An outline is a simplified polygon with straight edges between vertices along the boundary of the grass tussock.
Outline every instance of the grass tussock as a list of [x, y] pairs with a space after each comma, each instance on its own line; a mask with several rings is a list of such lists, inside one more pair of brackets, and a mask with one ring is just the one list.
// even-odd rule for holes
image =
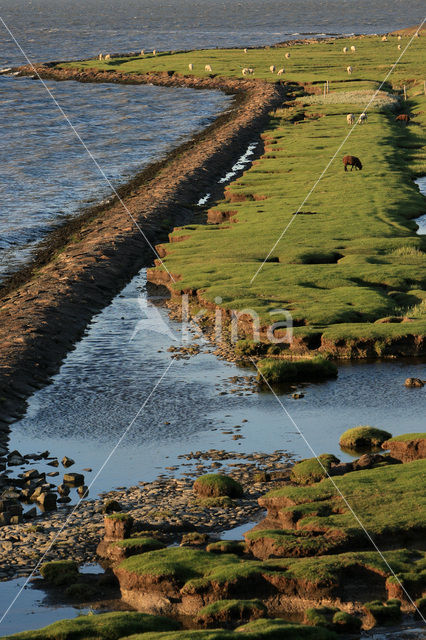
[[349, 429], [342, 434], [339, 441], [339, 445], [344, 449], [359, 450], [371, 450], [380, 448], [383, 442], [391, 438], [392, 434], [386, 431], [370, 426], [360, 426]]
[[332, 362], [322, 357], [318, 356], [312, 359], [304, 359], [293, 361], [274, 359], [267, 359], [261, 360], [258, 364], [259, 371], [257, 376], [260, 383], [266, 381], [271, 384], [301, 381], [314, 381], [337, 377], [338, 371], [336, 365]]

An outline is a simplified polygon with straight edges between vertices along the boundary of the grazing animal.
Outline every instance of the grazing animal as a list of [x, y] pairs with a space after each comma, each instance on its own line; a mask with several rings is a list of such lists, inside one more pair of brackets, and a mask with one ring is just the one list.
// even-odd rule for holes
[[352, 113], [348, 113], [346, 117], [348, 126], [349, 125], [353, 125], [355, 122], [355, 115]]
[[388, 40], [386, 36], [383, 36], [381, 40], [383, 41], [381, 42], [387, 42]]
[[105, 60], [109, 60], [111, 59], [111, 55], [110, 54], [106, 54], [105, 56]]
[[247, 68], [243, 68], [242, 70], [242, 74], [245, 75], [247, 75], [249, 73], [249, 69]]
[[402, 38], [402, 36], [400, 35], [398, 35], [398, 40], [401, 40]]
[[359, 117], [358, 122], [358, 124], [365, 124], [363, 123], [367, 122], [367, 114], [364, 112], [362, 112]]
[[244, 48], [244, 53], [247, 54], [247, 48]]
[[249, 74], [253, 74], [254, 72], [254, 68], [249, 68], [248, 71]]
[[208, 72], [212, 72], [212, 68], [210, 64], [206, 64], [205, 67], [205, 71]]
[[347, 70], [347, 72], [349, 75], [352, 74], [353, 68], [350, 66], [348, 66], [346, 70]]
[[271, 65], [269, 68], [270, 72], [273, 73], [274, 73], [276, 69], [275, 65]]
[[194, 67], [193, 63], [189, 63], [188, 66], [189, 70], [192, 71]]
[[353, 44], [351, 47], [351, 51], [354, 52], [356, 51], [356, 48]]
[[292, 56], [291, 55], [288, 51], [286, 54], [285, 52], [285, 58], [288, 59]]
[[398, 51], [399, 50], [401, 50], [401, 46], [399, 43], [397, 46]]
[[395, 118], [396, 122], [407, 125], [410, 121], [410, 116], [407, 114], [400, 114]]
[[140, 55], [140, 56], [144, 56], [145, 55], [145, 51], [143, 50], [141, 50]]
[[154, 55], [152, 56], [156, 56], [157, 54], [157, 50], [153, 50], [152, 54]]
[[100, 61], [103, 60], [103, 55], [101, 52], [98, 57], [99, 62]]
[[343, 47], [343, 52], [346, 53], [348, 52], [348, 47], [344, 46], [346, 47]]
[[281, 75], [284, 74], [285, 70], [286, 69], [282, 68], [278, 70], [277, 75]]
[[343, 157], [344, 170], [347, 171], [347, 166], [351, 166], [351, 171], [352, 171], [354, 167], [359, 170], [362, 170], [362, 164], [359, 158], [354, 156], [348, 155], [347, 155]]

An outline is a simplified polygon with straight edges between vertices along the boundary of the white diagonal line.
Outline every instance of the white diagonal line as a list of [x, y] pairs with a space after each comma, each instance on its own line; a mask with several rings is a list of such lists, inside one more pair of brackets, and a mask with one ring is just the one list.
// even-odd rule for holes
[[156, 250], [149, 240], [145, 233], [120, 196], [110, 180], [84, 141], [66, 113], [48, 87], [16, 38], [2, 17], [0, 15], [0, 20], [3, 25], [33, 71], [37, 76], [48, 94], [75, 135], [93, 162], [95, 166], [121, 204], [132, 221], [146, 242], [168, 274], [174, 284], [175, 280]]
[[[89, 491], [127, 434], [147, 404], [164, 378], [175, 361], [175, 359], [171, 359], [169, 364], [150, 392], [142, 405], [136, 414], [126, 428], [115, 445], [110, 452], [96, 473], [88, 487]], [[43, 554], [22, 586], [2, 615], [0, 619], [0, 624], [1, 624], [23, 591], [34, 574], [42, 563], [45, 557], [49, 552], [79, 506], [83, 499], [83, 495], [68, 515], [64, 523], [52, 540], [48, 548]]]
[[329, 473], [319, 457], [310, 444], [303, 433], [277, 395], [267, 380], [262, 373], [254, 360], [250, 358], [252, 363], [272, 393], [282, 409], [285, 413], [315, 458], [320, 465], [330, 481], [343, 500], [357, 522], [394, 577], [421, 618], [426, 624], [426, 619], [422, 614], [412, 598], [403, 585], [393, 570], [391, 566], [364, 525], [336, 483], [334, 479]]
[[[292, 215], [290, 220], [269, 252], [251, 279], [249, 284], [252, 284], [254, 280], [262, 269], [268, 259], [298, 215], [304, 205], [318, 185], [334, 160], [359, 123], [359, 118], [350, 129], [348, 133], [343, 140], [312, 187], [295, 213]], [[422, 27], [426, 19], [425, 17], [397, 59], [376, 91], [373, 96], [363, 109], [364, 114], [366, 112], [385, 83], [403, 56]]]

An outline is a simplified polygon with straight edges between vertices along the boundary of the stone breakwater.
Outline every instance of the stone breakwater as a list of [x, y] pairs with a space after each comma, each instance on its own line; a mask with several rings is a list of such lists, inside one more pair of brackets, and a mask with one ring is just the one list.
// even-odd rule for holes
[[[47, 237], [34, 262], [14, 276], [0, 292], [0, 340], [2, 347], [0, 358], [0, 433], [7, 434], [10, 423], [19, 417], [25, 409], [27, 397], [46, 383], [57, 370], [73, 343], [79, 339], [92, 316], [101, 310], [142, 267], [152, 264], [155, 255], [147, 241], [153, 245], [164, 240], [173, 227], [189, 222], [193, 216], [193, 207], [230, 169], [265, 125], [270, 111], [282, 103], [287, 92], [284, 85], [252, 80], [215, 78], [188, 78], [166, 73], [159, 74], [129, 75], [112, 72], [61, 70], [48, 65], [36, 66], [39, 77], [51, 80], [66, 81], [150, 84], [220, 90], [236, 96], [234, 106], [202, 132], [170, 153], [164, 160], [151, 165], [118, 191], [127, 211], [116, 196], [72, 219]], [[34, 67], [22, 67], [18, 70], [21, 75], [34, 75]]]
[[[29, 575], [43, 555], [43, 561], [72, 559], [81, 564], [97, 562], [96, 548], [103, 534], [104, 524], [103, 505], [108, 500], [116, 500], [124, 512], [131, 511], [137, 530], [159, 532], [171, 543], [179, 542], [184, 533], [196, 531], [220, 538], [220, 533], [246, 523], [259, 521], [265, 513], [258, 503], [259, 497], [282, 482], [289, 475], [290, 455], [280, 451], [269, 454], [261, 453], [247, 454], [217, 450], [205, 452], [193, 452], [180, 456], [188, 461], [195, 461], [196, 469], [179, 478], [161, 476], [152, 483], [141, 482], [138, 486], [117, 489], [104, 494], [97, 500], [82, 500], [77, 507], [66, 507], [54, 512], [44, 513], [28, 523], [0, 526], [0, 581]], [[211, 471], [217, 471], [218, 467], [243, 485], [245, 495], [228, 506], [206, 506], [197, 500], [192, 488], [195, 477]], [[268, 474], [270, 482], [261, 482], [256, 475], [261, 468], [261, 474]], [[189, 463], [183, 462], [182, 467]]]

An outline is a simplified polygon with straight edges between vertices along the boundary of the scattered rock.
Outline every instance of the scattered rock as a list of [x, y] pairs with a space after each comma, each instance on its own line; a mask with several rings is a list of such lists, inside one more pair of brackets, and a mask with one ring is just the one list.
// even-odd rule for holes
[[406, 387], [411, 388], [420, 388], [424, 386], [424, 382], [419, 378], [407, 378], [404, 383]]
[[75, 464], [75, 461], [72, 459], [66, 456], [65, 455], [61, 461], [61, 462], [64, 467], [67, 468]]

